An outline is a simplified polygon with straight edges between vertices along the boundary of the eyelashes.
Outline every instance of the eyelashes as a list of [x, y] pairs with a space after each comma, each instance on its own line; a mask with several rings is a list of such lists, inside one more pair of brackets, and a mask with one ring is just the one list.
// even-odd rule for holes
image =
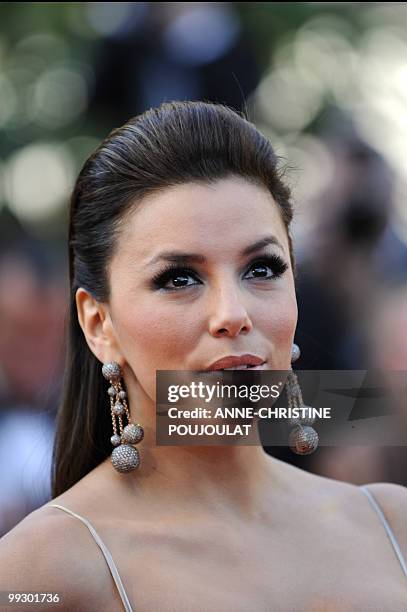
[[[191, 268], [174, 264], [168, 264], [166, 268], [154, 276], [152, 280], [152, 285], [154, 289], [161, 289], [165, 291], [181, 291], [190, 287], [196, 286], [196, 284], [189, 284], [172, 287], [165, 287], [169, 280], [173, 280], [180, 277], [185, 278], [191, 276], [197, 279], [198, 277], [197, 273]], [[274, 254], [272, 255], [266, 255], [255, 259], [249, 264], [248, 271], [251, 271], [255, 268], [271, 268], [273, 273], [272, 276], [253, 276], [248, 280], [272, 281], [282, 276], [288, 268], [288, 264], [279, 256]]]

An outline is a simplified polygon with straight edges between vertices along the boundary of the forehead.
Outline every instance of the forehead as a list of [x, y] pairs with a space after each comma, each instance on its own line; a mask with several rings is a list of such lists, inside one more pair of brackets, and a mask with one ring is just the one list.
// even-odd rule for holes
[[288, 257], [288, 244], [285, 227], [278, 207], [269, 191], [264, 187], [252, 183], [240, 177], [231, 177], [218, 180], [214, 184], [190, 183], [170, 187], [159, 193], [153, 194], [143, 199], [141, 205], [136, 204], [127, 216], [121, 232], [117, 252], [124, 256], [135, 257], [138, 261], [152, 258], [161, 251], [173, 248], [188, 250], [199, 251], [217, 256], [222, 252], [227, 254], [242, 250], [243, 245], [267, 233], [271, 233], [278, 237]]

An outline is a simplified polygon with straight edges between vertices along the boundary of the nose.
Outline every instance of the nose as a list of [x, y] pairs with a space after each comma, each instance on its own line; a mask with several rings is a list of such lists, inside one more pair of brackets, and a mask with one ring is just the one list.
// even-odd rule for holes
[[212, 336], [235, 336], [241, 333], [247, 334], [252, 330], [253, 326], [252, 322], [246, 307], [243, 302], [240, 290], [233, 283], [223, 283], [222, 287], [212, 295], [214, 307], [209, 309], [210, 314], [209, 319], [209, 330]]

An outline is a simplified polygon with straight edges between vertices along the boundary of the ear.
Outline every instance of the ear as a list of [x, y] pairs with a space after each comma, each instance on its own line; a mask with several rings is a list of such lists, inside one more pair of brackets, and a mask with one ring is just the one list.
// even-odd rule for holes
[[82, 288], [78, 288], [75, 295], [79, 323], [82, 329], [89, 347], [102, 364], [111, 361], [116, 361], [122, 368], [124, 365], [124, 359], [120, 352], [107, 305], [105, 303], [99, 302], [88, 292]]

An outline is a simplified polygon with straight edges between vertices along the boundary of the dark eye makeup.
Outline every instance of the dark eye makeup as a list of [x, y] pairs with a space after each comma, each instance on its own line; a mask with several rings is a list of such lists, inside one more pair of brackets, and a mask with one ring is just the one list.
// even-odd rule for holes
[[[167, 291], [178, 291], [192, 287], [197, 284], [188, 284], [169, 287], [165, 287], [169, 280], [186, 279], [189, 275], [197, 279], [198, 276], [195, 270], [191, 268], [170, 263], [161, 271], [156, 274], [152, 279], [152, 288]], [[269, 255], [265, 255], [259, 258], [254, 259], [249, 265], [248, 270], [255, 268], [265, 268], [270, 267], [273, 273], [272, 276], [253, 276], [248, 280], [273, 281], [280, 277], [288, 268], [288, 264], [278, 255], [273, 254]]]

